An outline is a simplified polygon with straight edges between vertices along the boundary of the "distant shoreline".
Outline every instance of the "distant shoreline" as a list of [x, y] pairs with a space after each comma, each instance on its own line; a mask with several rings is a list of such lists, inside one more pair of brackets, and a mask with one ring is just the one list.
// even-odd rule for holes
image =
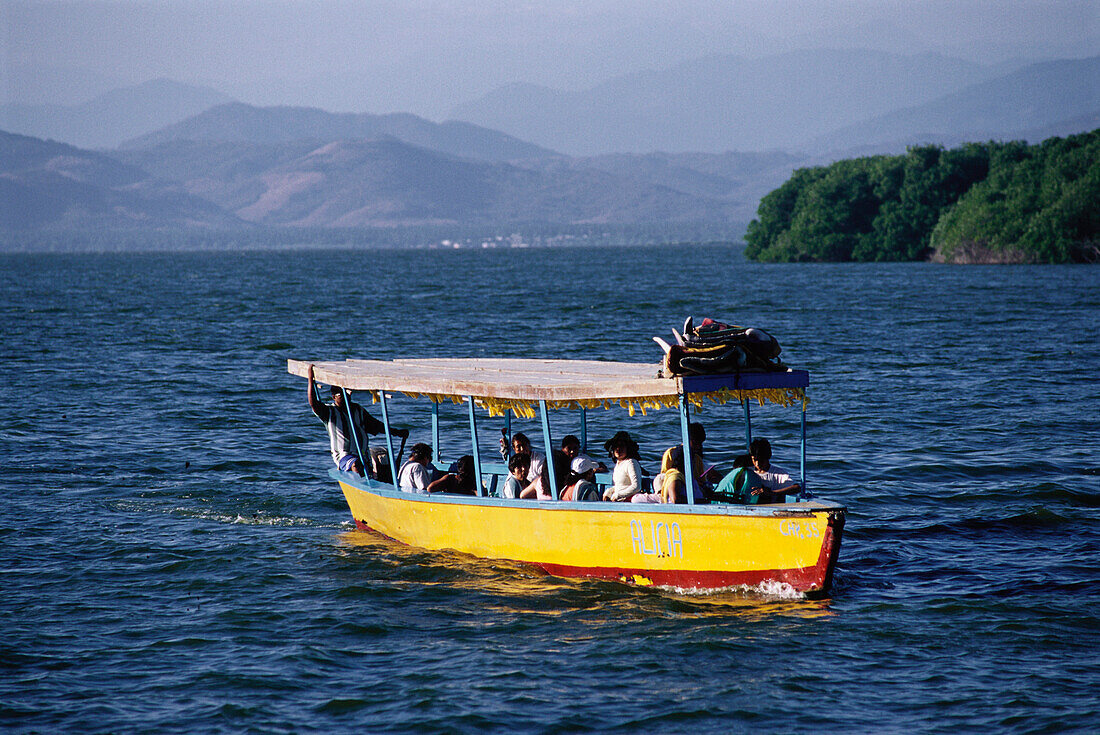
[[498, 225], [413, 226], [401, 228], [326, 229], [268, 228], [213, 230], [170, 229], [0, 231], [0, 253], [163, 252], [215, 251], [220, 252], [301, 250], [498, 250], [538, 248], [705, 245], [743, 246], [744, 224], [726, 226], [710, 224], [690, 225], [668, 224], [642, 225], [536, 225]]

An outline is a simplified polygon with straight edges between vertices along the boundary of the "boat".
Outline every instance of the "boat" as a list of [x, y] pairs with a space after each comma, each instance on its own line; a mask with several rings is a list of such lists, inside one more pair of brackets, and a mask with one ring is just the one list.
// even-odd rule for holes
[[[440, 448], [440, 405], [464, 405], [478, 495], [420, 494], [401, 490], [392, 483], [332, 468], [329, 473], [342, 490], [357, 527], [418, 548], [458, 551], [475, 557], [522, 562], [556, 576], [597, 578], [690, 591], [705, 591], [729, 588], [790, 589], [814, 598], [828, 595], [842, 539], [846, 507], [805, 493], [807, 374], [805, 370], [669, 376], [656, 364], [584, 360], [498, 359], [437, 359], [349, 360], [332, 362], [288, 361], [288, 372], [306, 378], [312, 364], [317, 381], [355, 391], [361, 402], [365, 392], [380, 409], [389, 473], [396, 478], [401, 457], [395, 455], [390, 403], [396, 393], [431, 402], [432, 447]], [[479, 443], [478, 420], [486, 415], [504, 420], [507, 435], [512, 416], [540, 420], [544, 448], [553, 447], [550, 417], [564, 411], [580, 412], [581, 441], [587, 443], [587, 412], [597, 409], [625, 410], [629, 415], [670, 409], [678, 413], [682, 446], [688, 446], [689, 419], [702, 406], [733, 404], [743, 410], [746, 447], [752, 438], [750, 403], [801, 407], [801, 496], [765, 505], [696, 502], [689, 491], [686, 504], [658, 504], [521, 500], [493, 497], [508, 473], [498, 454], [488, 462]], [[686, 452], [684, 474], [693, 477], [691, 452]], [[552, 488], [557, 485], [552, 461], [547, 462]], [[609, 484], [609, 474], [597, 478]]]

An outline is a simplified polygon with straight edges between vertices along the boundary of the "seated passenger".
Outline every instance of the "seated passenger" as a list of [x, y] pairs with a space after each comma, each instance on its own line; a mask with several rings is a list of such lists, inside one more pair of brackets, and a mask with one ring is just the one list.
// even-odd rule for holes
[[630, 436], [628, 432], [621, 431], [605, 443], [610, 455], [616, 462], [613, 473], [613, 485], [607, 488], [603, 495], [604, 500], [627, 502], [635, 495], [643, 491], [641, 485], [643, 473], [639, 460], [639, 449], [637, 444]]
[[753, 469], [751, 455], [745, 454], [737, 457], [734, 461], [734, 469], [722, 478], [711, 495], [714, 500], [730, 503], [747, 504], [757, 504], [761, 502], [767, 502], [761, 498], [768, 491], [763, 481]]
[[509, 476], [502, 487], [502, 498], [518, 499], [522, 491], [527, 485], [527, 477], [530, 467], [530, 456], [525, 454], [515, 454], [508, 461]]
[[[677, 447], [667, 450], [662, 460], [662, 472], [652, 479], [652, 492], [639, 492], [630, 498], [631, 503], [659, 503], [686, 502], [683, 469], [682, 454]], [[673, 500], [678, 496], [680, 500]]]
[[559, 499], [567, 484], [571, 470], [571, 461], [568, 455], [564, 452], [560, 450], [554, 450], [552, 453], [553, 468], [554, 472], [553, 476], [556, 483], [557, 495]]
[[671, 448], [664, 453], [662, 460], [662, 472], [663, 478], [660, 489], [661, 502], [668, 503], [678, 503], [683, 504], [687, 503], [687, 494], [683, 463], [683, 456], [682, 447], [678, 446]]
[[530, 466], [527, 478], [528, 483], [521, 492], [520, 497], [526, 499], [553, 500], [553, 495], [550, 486], [545, 457], [533, 450], [529, 438], [521, 432], [517, 432], [512, 437], [512, 445], [513, 451], [516, 455], [523, 454], [530, 458]]
[[569, 472], [561, 499], [565, 501], [575, 500], [579, 501], [600, 500], [601, 498], [596, 485], [596, 472], [599, 466], [595, 461], [588, 457], [580, 456], [572, 461]]
[[451, 465], [447, 473], [429, 484], [427, 488], [429, 493], [439, 492], [477, 496], [474, 461], [472, 455], [464, 455]]
[[571, 463], [580, 458], [585, 458], [595, 463], [597, 472], [606, 472], [607, 468], [605, 464], [596, 460], [581, 452], [580, 440], [575, 436], [570, 434], [563, 437], [561, 441], [561, 450], [569, 459]]
[[794, 482], [788, 471], [770, 463], [772, 452], [769, 441], [763, 438], [759, 438], [752, 441], [750, 445], [750, 452], [755, 469], [767, 490], [761, 502], [768, 503], [784, 502], [785, 496], [789, 494], [797, 494], [801, 489], [799, 484]]
[[[696, 480], [696, 500], [701, 499], [701, 490], [707, 490], [722, 478], [722, 473], [712, 466], [708, 466], [703, 453], [703, 445], [707, 437], [705, 429], [701, 423], [693, 422], [689, 424], [689, 442], [692, 452], [692, 470]], [[682, 453], [682, 443], [673, 448]]]
[[433, 451], [431, 446], [424, 443], [416, 443], [412, 447], [408, 458], [401, 467], [399, 471], [399, 488], [404, 491], [426, 494], [428, 486], [432, 479], [428, 466], [431, 462]]

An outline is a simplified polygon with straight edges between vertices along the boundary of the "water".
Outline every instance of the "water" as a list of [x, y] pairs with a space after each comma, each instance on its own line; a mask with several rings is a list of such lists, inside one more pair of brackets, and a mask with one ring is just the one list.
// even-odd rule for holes
[[[1091, 731], [1099, 710], [1100, 404], [1097, 393], [1100, 272], [1094, 267], [952, 267], [927, 264], [761, 265], [746, 263], [735, 249], [667, 249], [6, 256], [0, 259], [2, 511], [0, 522], [0, 722], [11, 731], [304, 732], [978, 731], [1037, 732]], [[651, 335], [666, 335], [690, 313], [763, 327], [778, 335], [789, 363], [811, 370], [809, 485], [850, 507], [832, 599], [811, 602], [777, 588], [696, 595], [542, 576], [530, 568], [409, 549], [354, 530], [341, 494], [325, 474], [330, 464], [323, 428], [306, 408], [304, 381], [285, 374], [287, 357], [508, 356], [658, 360]], [[664, 446], [678, 441], [678, 419], [668, 411], [634, 419], [614, 410], [591, 416], [590, 435], [599, 440], [622, 426], [636, 433], [651, 469]], [[797, 411], [756, 409], [756, 433], [774, 439], [777, 463], [797, 468]], [[737, 410], [705, 412], [711, 460], [730, 457], [743, 437]], [[429, 437], [426, 405], [397, 400], [393, 410], [420, 441]], [[444, 455], [454, 459], [466, 438], [461, 408], [445, 415]], [[490, 443], [500, 422], [485, 420], [481, 429]]]

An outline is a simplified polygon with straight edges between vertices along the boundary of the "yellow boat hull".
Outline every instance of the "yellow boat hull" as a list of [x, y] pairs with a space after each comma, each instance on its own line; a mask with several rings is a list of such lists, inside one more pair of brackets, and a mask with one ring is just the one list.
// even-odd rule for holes
[[433, 550], [449, 549], [481, 557], [530, 563], [558, 576], [593, 577], [698, 590], [757, 585], [768, 582], [784, 583], [803, 593], [822, 595], [829, 591], [841, 540], [845, 515], [843, 506], [819, 501], [767, 506], [683, 506], [522, 501], [404, 493], [379, 484], [338, 479], [357, 526], [410, 545]]

